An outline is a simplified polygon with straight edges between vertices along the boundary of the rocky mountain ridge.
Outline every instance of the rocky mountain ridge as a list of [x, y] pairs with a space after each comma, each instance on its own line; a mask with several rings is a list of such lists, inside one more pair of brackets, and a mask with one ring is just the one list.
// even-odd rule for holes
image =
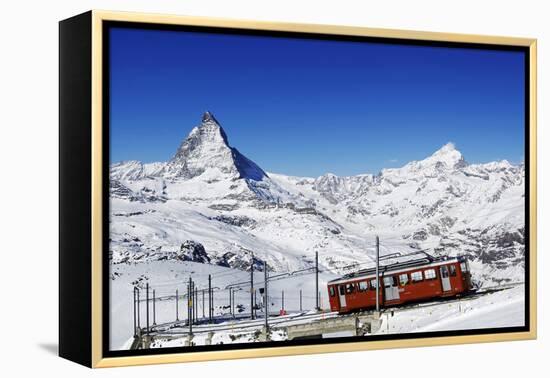
[[[193, 129], [168, 162], [144, 164], [136, 161], [117, 163], [110, 165], [113, 262], [160, 257], [164, 250], [167, 254], [176, 253], [186, 239], [202, 245], [210, 262], [244, 267], [252, 254], [269, 262], [272, 270], [282, 270], [304, 266], [314, 250], [328, 255], [320, 259], [327, 268], [337, 271], [350, 263], [372, 259], [372, 236], [378, 233], [387, 252], [429, 248], [436, 254], [466, 254], [487, 279], [504, 279], [508, 275], [518, 278], [523, 268], [524, 246], [525, 167], [504, 161], [470, 165], [453, 144], [448, 143], [431, 155], [398, 168], [384, 169], [380, 173], [343, 177], [327, 174], [317, 178], [297, 177], [268, 173], [229, 144], [227, 135], [211, 112], [203, 114], [201, 124]], [[135, 237], [140, 239], [142, 246], [125, 242]], [[142, 213], [134, 216], [116, 216], [122, 213]]]

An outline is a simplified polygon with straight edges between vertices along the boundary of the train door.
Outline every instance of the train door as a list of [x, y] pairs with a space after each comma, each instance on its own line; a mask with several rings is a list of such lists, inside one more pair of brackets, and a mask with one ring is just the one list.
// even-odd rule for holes
[[388, 276], [383, 278], [384, 286], [384, 291], [385, 299], [386, 301], [399, 300], [400, 298], [399, 292], [397, 284], [397, 281], [394, 276]]
[[440, 269], [440, 274], [442, 286], [442, 290], [445, 292], [451, 290], [451, 285], [449, 275], [449, 271], [447, 266], [441, 266]]
[[345, 284], [340, 284], [338, 287], [338, 289], [340, 305], [341, 308], [345, 308], [346, 306], [346, 299], [345, 295], [346, 291]]

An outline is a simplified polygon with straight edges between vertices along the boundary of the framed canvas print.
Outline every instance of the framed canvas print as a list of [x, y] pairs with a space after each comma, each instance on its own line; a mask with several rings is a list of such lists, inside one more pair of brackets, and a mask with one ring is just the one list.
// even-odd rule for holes
[[60, 356], [91, 367], [98, 367], [526, 339], [536, 338], [536, 41], [531, 39], [434, 33], [320, 25], [272, 23], [175, 16], [92, 11], [60, 22]]

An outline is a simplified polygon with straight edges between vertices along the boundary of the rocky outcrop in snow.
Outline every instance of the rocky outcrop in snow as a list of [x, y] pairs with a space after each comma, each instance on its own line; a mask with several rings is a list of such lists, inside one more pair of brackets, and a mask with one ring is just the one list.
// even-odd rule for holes
[[210, 263], [210, 258], [206, 252], [204, 246], [200, 243], [196, 242], [192, 240], [187, 240], [181, 244], [179, 252], [178, 258], [185, 261], [189, 261], [201, 263]]

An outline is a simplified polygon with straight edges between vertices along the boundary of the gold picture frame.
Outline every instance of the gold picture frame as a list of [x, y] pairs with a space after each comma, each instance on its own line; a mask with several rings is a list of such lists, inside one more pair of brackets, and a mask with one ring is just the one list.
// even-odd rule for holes
[[[60, 23], [60, 74], [61, 180], [62, 194], [65, 202], [61, 201], [60, 262], [60, 355], [91, 367], [108, 367], [198, 361], [368, 350], [535, 339], [537, 335], [537, 262], [537, 208], [536, 59], [537, 43], [535, 39], [371, 28], [346, 26], [268, 22], [168, 15], [95, 10]], [[357, 341], [333, 344], [320, 344], [228, 350], [115, 357], [104, 357], [104, 335], [103, 298], [105, 291], [103, 276], [104, 236], [104, 163], [103, 159], [104, 137], [104, 92], [103, 83], [104, 45], [103, 24], [110, 21], [159, 25], [179, 25], [267, 31], [400, 39], [405, 40], [512, 46], [528, 48], [529, 122], [529, 257], [529, 299], [529, 330], [524, 332], [499, 333], [371, 341]], [[66, 144], [74, 142], [75, 136], [63, 133], [77, 133], [75, 121], [89, 120], [89, 128], [83, 127], [82, 141], [89, 144], [90, 171], [82, 174], [89, 178], [81, 184], [84, 189], [89, 185], [89, 191], [69, 193], [71, 189], [64, 189], [64, 178], [73, 172], [67, 160], [75, 150], [65, 149]], [[82, 73], [67, 74], [68, 64], [65, 59], [74, 59], [73, 54], [80, 53], [82, 48], [87, 52], [81, 58], [83, 63], [89, 58], [89, 77], [82, 77]], [[79, 216], [89, 216], [89, 223], [74, 224], [67, 206], [89, 194], [84, 204], [88, 212]], [[77, 261], [67, 255], [80, 243], [77, 239], [66, 241], [69, 233], [77, 235], [86, 234], [89, 243], [81, 245], [85, 258]], [[85, 306], [80, 311], [89, 311], [89, 318], [85, 318], [84, 325], [68, 325], [75, 316], [77, 289]], [[84, 98], [63, 93], [71, 90], [75, 82], [81, 85]], [[80, 340], [88, 345], [79, 352], [73, 351], [78, 342], [71, 337], [77, 332]], [[79, 106], [86, 114], [75, 115], [69, 112]], [[77, 279], [89, 280], [89, 286], [76, 284]], [[84, 33], [82, 40], [77, 39], [78, 32]], [[81, 101], [78, 106], [70, 101]]]

